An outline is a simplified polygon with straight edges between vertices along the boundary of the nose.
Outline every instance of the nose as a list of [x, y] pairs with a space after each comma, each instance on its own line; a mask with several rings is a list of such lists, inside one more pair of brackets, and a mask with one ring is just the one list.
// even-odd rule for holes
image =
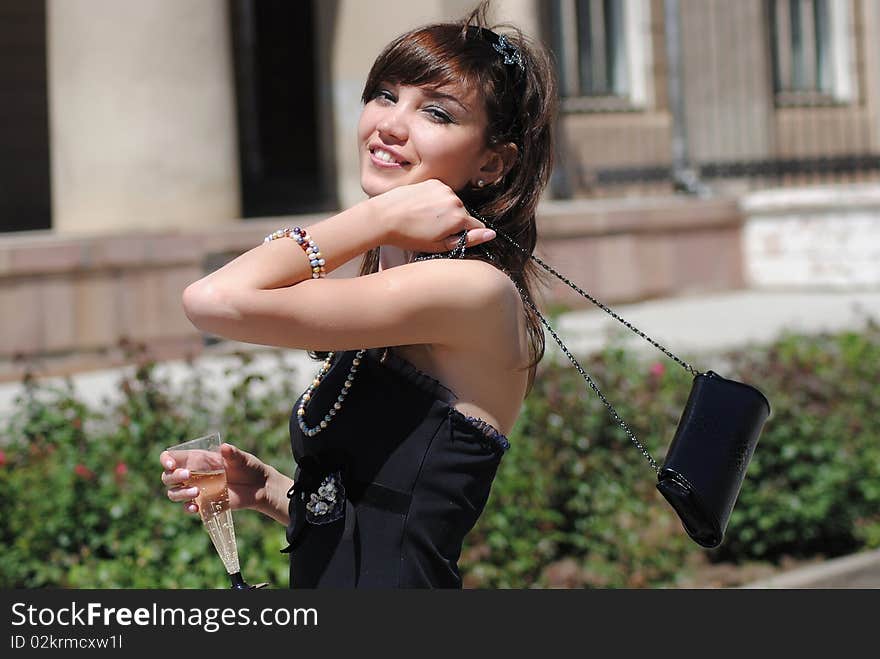
[[408, 128], [406, 119], [403, 108], [399, 105], [387, 109], [377, 123], [376, 128], [382, 138], [389, 138], [398, 141], [405, 141], [408, 136]]

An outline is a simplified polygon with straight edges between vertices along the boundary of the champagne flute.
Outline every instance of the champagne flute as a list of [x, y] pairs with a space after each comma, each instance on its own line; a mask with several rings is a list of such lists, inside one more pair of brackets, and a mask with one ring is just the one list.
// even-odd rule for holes
[[199, 492], [194, 501], [198, 506], [203, 525], [224, 565], [232, 583], [231, 589], [245, 590], [264, 587], [266, 584], [251, 586], [244, 581], [241, 574], [233, 521], [229, 500], [224, 461], [220, 452], [221, 438], [219, 432], [212, 432], [207, 435], [167, 448], [178, 467], [189, 469], [190, 475], [182, 487], [199, 487]]

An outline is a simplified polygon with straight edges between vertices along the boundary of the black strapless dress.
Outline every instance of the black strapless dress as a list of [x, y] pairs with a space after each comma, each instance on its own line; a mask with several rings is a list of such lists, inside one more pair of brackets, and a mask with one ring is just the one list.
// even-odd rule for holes
[[[454, 408], [455, 394], [388, 348], [367, 350], [341, 409], [324, 430], [312, 437], [304, 436], [295, 417], [300, 400], [295, 403], [290, 423], [291, 446], [297, 466], [289, 503], [290, 521], [287, 532], [291, 588], [363, 588], [462, 587], [457, 564], [463, 540], [484, 509], [499, 462], [509, 445], [507, 438], [486, 422], [463, 414]], [[306, 408], [305, 423], [310, 429], [320, 421], [336, 401], [357, 351], [338, 352]]]

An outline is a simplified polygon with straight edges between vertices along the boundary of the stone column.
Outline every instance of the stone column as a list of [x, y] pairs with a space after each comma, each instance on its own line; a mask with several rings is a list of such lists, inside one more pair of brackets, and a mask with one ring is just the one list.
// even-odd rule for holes
[[335, 145], [338, 180], [338, 196], [341, 208], [347, 208], [364, 198], [360, 185], [359, 163], [357, 148], [357, 125], [362, 107], [360, 97], [366, 78], [375, 59], [386, 45], [397, 36], [417, 26], [448, 18], [443, 12], [439, 0], [384, 0], [380, 2], [364, 2], [360, 0], [339, 0], [331, 49], [333, 60], [331, 66], [336, 144]]
[[103, 233], [162, 230], [234, 223], [240, 214], [234, 90], [227, 3], [216, 0], [140, 0], [131, 3], [114, 0], [47, 0], [51, 169], [53, 228], [62, 233]]
[[869, 144], [864, 146], [865, 150], [875, 153], [880, 152], [880, 46], [877, 42], [876, 36], [880, 31], [880, 9], [877, 2], [866, 1], [861, 3], [862, 14], [861, 18], [862, 26], [861, 35], [864, 52], [864, 64], [865, 96], [869, 119]]

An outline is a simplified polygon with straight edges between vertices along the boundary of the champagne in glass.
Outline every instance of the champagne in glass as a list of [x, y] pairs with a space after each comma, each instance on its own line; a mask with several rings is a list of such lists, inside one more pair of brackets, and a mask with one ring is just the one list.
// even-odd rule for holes
[[224, 463], [220, 450], [221, 439], [219, 432], [213, 432], [208, 435], [167, 448], [179, 468], [187, 468], [191, 474], [182, 487], [199, 487], [199, 492], [194, 501], [198, 506], [203, 524], [230, 577], [233, 589], [261, 588], [264, 584], [252, 587], [245, 583], [241, 574], [233, 521], [229, 500]]

